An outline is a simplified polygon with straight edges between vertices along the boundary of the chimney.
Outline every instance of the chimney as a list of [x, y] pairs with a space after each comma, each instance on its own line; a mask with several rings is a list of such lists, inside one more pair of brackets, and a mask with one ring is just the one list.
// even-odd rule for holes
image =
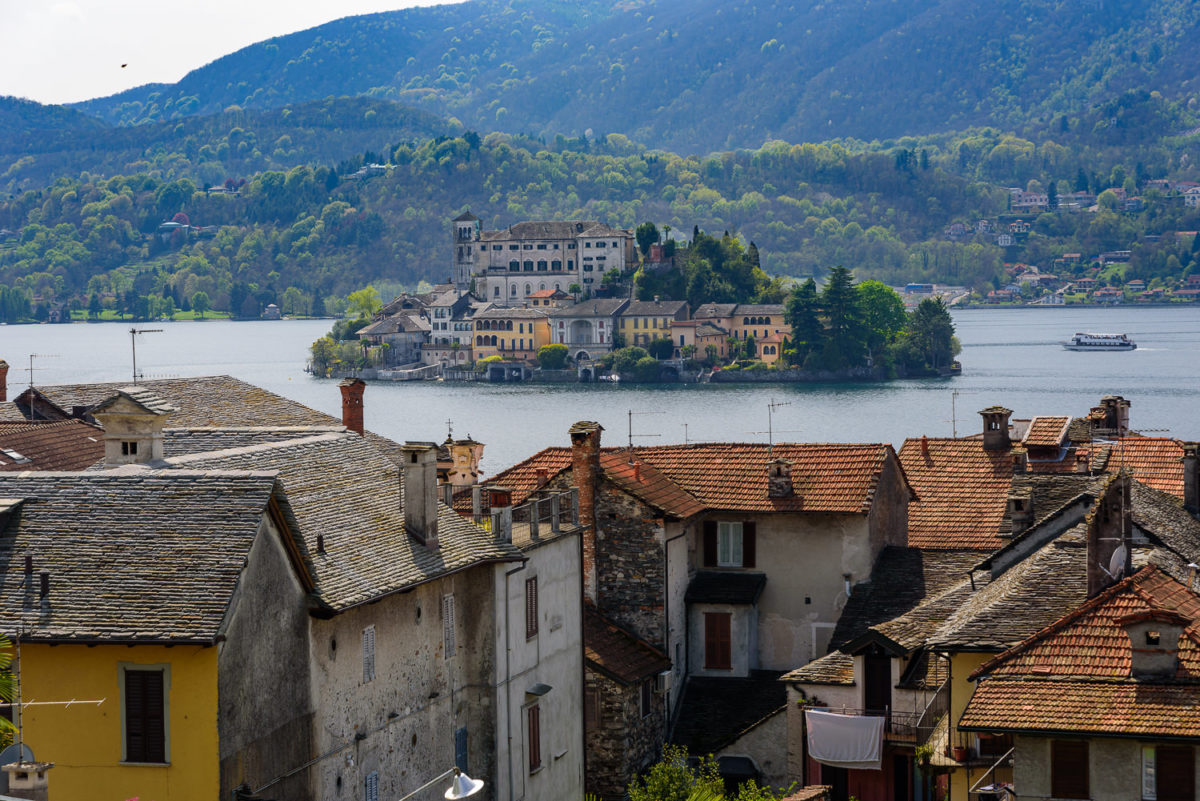
[[498, 542], [512, 543], [512, 493], [510, 489], [499, 487], [489, 487], [491, 529], [494, 537]]
[[549, 479], [549, 472], [548, 468], [543, 466], [535, 468], [536, 482], [536, 487], [539, 489], [547, 484]]
[[363, 380], [356, 378], [345, 378], [339, 384], [342, 396], [342, 422], [345, 427], [361, 436], [364, 430], [363, 396], [366, 384]]
[[779, 458], [767, 463], [768, 479], [768, 498], [788, 498], [794, 496], [794, 488], [792, 478], [792, 462]]
[[112, 466], [131, 464], [143, 464], [160, 461], [164, 458], [162, 432], [168, 419], [177, 409], [142, 387], [126, 387], [96, 406], [91, 413], [104, 430], [105, 454], [105, 465]]
[[922, 456], [928, 456], [929, 452], [929, 443], [927, 435], [922, 435], [920, 442], [920, 448]]
[[1195, 517], [1200, 518], [1200, 443], [1194, 442], [1183, 443], [1183, 455], [1181, 459], [1183, 470], [1184, 496], [1184, 508]]
[[1008, 450], [1011, 446], [1008, 421], [1012, 411], [1001, 406], [995, 405], [978, 412], [983, 418], [983, 449], [988, 450]]
[[40, 590], [39, 595], [42, 600], [48, 602], [50, 591], [50, 575], [48, 571], [42, 571], [40, 574]]
[[574, 482], [578, 489], [580, 525], [584, 527], [583, 540], [583, 566], [585, 595], [595, 603], [597, 599], [596, 561], [596, 528], [595, 493], [600, 474], [599, 461], [601, 435], [603, 428], [597, 422], [580, 421], [571, 426], [569, 431], [572, 443], [572, 467]]
[[8, 789], [6, 793], [6, 797], [36, 801], [45, 801], [49, 798], [48, 781], [48, 771], [54, 767], [54, 763], [44, 762], [20, 761], [3, 765], [0, 769], [8, 775]]
[[1130, 402], [1121, 396], [1111, 395], [1102, 397], [1099, 408], [1104, 413], [1103, 427], [1109, 430], [1109, 434], [1113, 436], [1125, 436], [1129, 430], [1129, 416]]
[[1023, 447], [1013, 447], [1011, 451], [1013, 474], [1018, 475], [1026, 473], [1028, 464], [1028, 451]]
[[1032, 525], [1035, 519], [1032, 493], [1030, 487], [1015, 487], [1009, 490], [1007, 502], [1007, 514], [1011, 521], [1011, 537], [1018, 537]]
[[1125, 628], [1131, 647], [1131, 677], [1135, 679], [1176, 679], [1178, 671], [1180, 638], [1192, 621], [1181, 613], [1165, 609], [1151, 609], [1119, 617], [1115, 622]]
[[401, 448], [403, 463], [403, 507], [406, 532], [420, 544], [430, 548], [438, 548], [437, 519], [438, 512], [437, 497], [437, 445], [431, 442], [416, 442], [408, 441]]
[[1093, 597], [1132, 573], [1130, 497], [1131, 478], [1127, 471], [1123, 471], [1110, 481], [1089, 514], [1087, 521], [1087, 567], [1088, 599]]
[[0, 358], [0, 402], [7, 401], [7, 376], [9, 369], [9, 364], [4, 360]]

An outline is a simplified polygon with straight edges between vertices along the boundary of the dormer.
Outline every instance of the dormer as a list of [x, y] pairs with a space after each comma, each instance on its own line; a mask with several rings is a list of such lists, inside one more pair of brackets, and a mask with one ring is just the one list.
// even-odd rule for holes
[[1131, 651], [1131, 677], [1137, 679], [1174, 679], [1178, 671], [1180, 638], [1191, 621], [1179, 613], [1164, 609], [1154, 609], [1124, 616], [1116, 620], [1117, 624], [1123, 627], [1130, 639]]
[[794, 496], [794, 487], [792, 477], [792, 462], [781, 458], [769, 461], [767, 466], [768, 474], [768, 498], [789, 498]]
[[118, 390], [117, 394], [102, 402], [92, 410], [91, 414], [104, 429], [105, 453], [105, 466], [117, 466], [127, 464], [144, 464], [164, 459], [162, 431], [168, 419], [177, 409], [146, 389], [138, 386], [130, 386]]
[[988, 450], [1008, 450], [1011, 446], [1011, 440], [1009, 434], [1009, 421], [1012, 411], [1001, 406], [995, 405], [978, 412], [983, 419], [983, 449]]

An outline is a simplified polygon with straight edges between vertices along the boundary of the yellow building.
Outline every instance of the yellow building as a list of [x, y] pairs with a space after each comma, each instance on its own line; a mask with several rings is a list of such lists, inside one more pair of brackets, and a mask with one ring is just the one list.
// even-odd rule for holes
[[723, 361], [728, 355], [728, 343], [730, 336], [727, 330], [721, 328], [705, 320], [687, 320], [685, 321], [672, 321], [669, 335], [674, 342], [676, 358], [682, 358], [686, 352], [691, 354], [691, 358], [700, 359], [706, 358], [710, 346], [715, 348], [716, 357]]
[[538, 349], [551, 342], [549, 315], [545, 309], [492, 307], [476, 314], [473, 320], [473, 352], [476, 362], [495, 355], [509, 361], [521, 361], [531, 363], [536, 361]]
[[672, 322], [687, 320], [689, 316], [687, 301], [672, 301], [656, 298], [651, 301], [633, 301], [621, 312], [618, 324], [618, 332], [622, 336], [626, 346], [643, 346], [656, 339], [670, 339]]

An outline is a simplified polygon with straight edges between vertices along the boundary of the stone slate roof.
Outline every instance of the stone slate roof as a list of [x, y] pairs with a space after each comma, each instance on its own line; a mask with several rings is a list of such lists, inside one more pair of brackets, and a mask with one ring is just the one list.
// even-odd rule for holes
[[[250, 549], [273, 494], [281, 505], [287, 504], [270, 473], [142, 470], [135, 473], [120, 471], [84, 473], [0, 473], [0, 497], [24, 500], [16, 510], [0, 516], [0, 565], [0, 616], [9, 635], [24, 629], [24, 640], [212, 643], [220, 630]], [[42, 604], [38, 586], [41, 571], [49, 572], [50, 602]], [[33, 555], [32, 587], [27, 581], [22, 567], [25, 555]]]
[[[1033, 505], [1034, 525], [1040, 524], [1060, 510], [1071, 501], [1080, 495], [1089, 494], [1093, 495], [1101, 490], [1109, 479], [1105, 477], [1095, 477], [1079, 474], [1051, 474], [1027, 473], [1014, 476], [1011, 485], [1012, 490], [1028, 493], [1028, 497]], [[1011, 537], [1012, 527], [1011, 518], [1006, 513], [998, 528], [998, 534]]]
[[994, 549], [1002, 543], [997, 535], [1005, 510], [1008, 490], [1013, 474], [1012, 456], [1005, 450], [984, 450], [981, 439], [922, 438], [906, 440], [899, 453], [900, 462], [918, 499], [909, 504], [908, 544], [915, 547], [933, 549]]
[[739, 304], [731, 303], [723, 304], [711, 303], [706, 303], [698, 307], [693, 317], [697, 319], [720, 318], [727, 318], [733, 316]]
[[682, 309], [686, 309], [687, 305], [686, 301], [663, 300], [657, 301], [631, 301], [626, 309], [622, 312], [622, 316], [674, 316]]
[[[25, 422], [0, 422], [0, 471], [52, 470], [65, 471], [83, 470], [104, 458], [103, 432], [97, 427], [79, 420], [31, 423]], [[13, 454], [20, 454], [21, 460], [16, 459]]]
[[787, 682], [822, 685], [854, 686], [853, 656], [839, 651], [834, 651], [785, 674], [782, 679]]
[[784, 304], [737, 304], [735, 312], [735, 316], [782, 316], [784, 313]]
[[685, 603], [701, 603], [751, 605], [756, 603], [767, 583], [766, 574], [759, 572], [701, 570], [696, 573], [687, 587], [685, 599]]
[[400, 333], [420, 333], [432, 331], [431, 323], [428, 318], [419, 315], [415, 312], [403, 312], [388, 316], [373, 322], [359, 331], [359, 335], [384, 335]]
[[220, 428], [208, 427], [186, 428], [168, 428], [163, 430], [163, 449], [165, 458], [258, 445], [266, 443], [287, 441], [315, 435], [345, 431], [343, 426], [300, 426]]
[[567, 306], [555, 308], [549, 311], [549, 317], [578, 318], [590, 317], [605, 318], [611, 317], [619, 311], [628, 300], [622, 298], [600, 298], [580, 302]]
[[501, 319], [544, 319], [549, 316], [548, 311], [540, 308], [506, 307], [493, 306], [475, 314], [474, 320]]
[[[1158, 569], [1148, 566], [980, 667], [972, 676], [981, 680], [960, 721], [960, 728], [1017, 731], [1045, 731], [1142, 737], [1159, 736], [1200, 738], [1200, 596]], [[1129, 615], [1167, 613], [1190, 621], [1179, 640], [1177, 673], [1169, 679], [1131, 679], [1131, 643], [1121, 620]]]
[[685, 746], [690, 754], [700, 756], [714, 753], [735, 740], [747, 730], [784, 709], [786, 705], [786, 686], [780, 681], [778, 672], [764, 671], [753, 671], [748, 678], [690, 677], [685, 688], [671, 736], [672, 743]]
[[178, 408], [166, 402], [146, 386], [132, 385], [118, 389], [115, 394], [99, 404], [90, 411], [93, 413], [106, 410], [112, 406], [122, 397], [131, 401], [144, 411], [157, 416], [166, 416], [178, 411]]
[[[277, 471], [294, 515], [296, 535], [302, 540], [311, 563], [318, 598], [332, 610], [342, 610], [479, 564], [522, 559], [519, 548], [495, 541], [487, 532], [440, 504], [437, 529], [441, 547], [433, 549], [417, 544], [405, 531], [400, 474], [395, 464], [368, 440], [351, 433], [340, 433], [174, 458], [169, 463], [187, 469]], [[318, 553], [317, 535], [323, 535], [324, 553]]]
[[[171, 415], [170, 424], [179, 427], [242, 426], [283, 426], [340, 424], [340, 420], [256, 386], [229, 376], [200, 377], [145, 380], [137, 384], [180, 410]], [[119, 390], [127, 386], [126, 382], [37, 386], [33, 392], [52, 403], [61, 413], [55, 417], [70, 417], [75, 406], [90, 409], [111, 397]], [[28, 418], [28, 399], [30, 390], [26, 390], [13, 403], [20, 409], [23, 418]]]
[[584, 604], [583, 636], [585, 661], [588, 667], [624, 685], [632, 685], [670, 668], [672, 663], [664, 653], [610, 620], [589, 603]]

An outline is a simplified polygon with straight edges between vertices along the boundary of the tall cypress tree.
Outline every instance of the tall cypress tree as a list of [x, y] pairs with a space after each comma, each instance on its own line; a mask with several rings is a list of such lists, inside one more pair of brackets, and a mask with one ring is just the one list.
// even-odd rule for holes
[[821, 307], [828, 321], [827, 340], [821, 356], [824, 368], [833, 370], [860, 366], [863, 362], [865, 354], [864, 332], [858, 294], [854, 288], [852, 271], [838, 265], [831, 270], [821, 296]]

